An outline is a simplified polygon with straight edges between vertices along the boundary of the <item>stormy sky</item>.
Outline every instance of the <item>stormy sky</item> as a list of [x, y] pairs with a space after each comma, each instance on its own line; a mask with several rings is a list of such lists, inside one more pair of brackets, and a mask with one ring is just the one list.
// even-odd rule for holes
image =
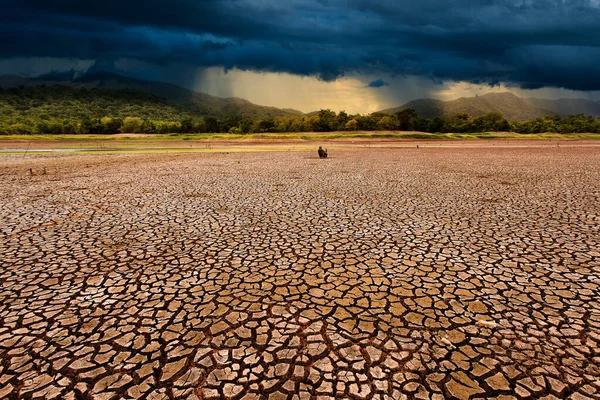
[[306, 111], [326, 107], [354, 112], [369, 112], [419, 97], [453, 98], [492, 91], [512, 91], [517, 94], [534, 97], [583, 97], [600, 101], [600, 0], [421, 0], [417, 1], [391, 0], [368, 1], [364, 0], [149, 0], [137, 2], [122, 0], [83, 1], [57, 0], [8, 0], [0, 16], [0, 73], [31, 75], [73, 69], [83, 72], [90, 68], [108, 69], [139, 78], [167, 81], [220, 96], [240, 96], [261, 104], [296, 108]]

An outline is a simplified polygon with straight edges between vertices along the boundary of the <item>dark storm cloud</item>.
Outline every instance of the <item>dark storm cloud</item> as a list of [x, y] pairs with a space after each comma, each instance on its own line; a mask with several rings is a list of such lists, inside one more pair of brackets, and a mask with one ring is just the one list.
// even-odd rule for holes
[[367, 85], [367, 87], [374, 88], [378, 88], [386, 86], [390, 86], [388, 85], [390, 84], [382, 79], [378, 79], [371, 82]]
[[449, 80], [496, 84], [501, 83], [528, 88], [551, 86], [582, 90], [600, 90], [600, 12], [598, 0], [458, 0], [451, 2], [424, 0], [418, 2], [399, 0], [368, 1], [364, 0], [294, 0], [283, 2], [268, 0], [149, 0], [142, 2], [120, 1], [24, 0], [13, 6], [5, 6], [0, 21], [0, 58], [43, 56], [110, 60], [128, 58], [156, 64], [183, 63], [204, 67], [213, 66], [309, 75], [331, 80], [350, 72], [398, 75], [416, 75], [440, 81]]

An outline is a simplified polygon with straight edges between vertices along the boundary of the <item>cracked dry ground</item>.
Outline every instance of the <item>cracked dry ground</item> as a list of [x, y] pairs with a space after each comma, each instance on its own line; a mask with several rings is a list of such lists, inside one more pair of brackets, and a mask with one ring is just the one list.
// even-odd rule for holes
[[600, 398], [600, 337], [599, 150], [588, 148], [428, 149], [340, 151], [326, 161], [303, 152], [226, 154], [33, 157], [4, 157], [1, 161], [0, 261], [0, 398], [111, 399], [115, 398], [288, 399]]

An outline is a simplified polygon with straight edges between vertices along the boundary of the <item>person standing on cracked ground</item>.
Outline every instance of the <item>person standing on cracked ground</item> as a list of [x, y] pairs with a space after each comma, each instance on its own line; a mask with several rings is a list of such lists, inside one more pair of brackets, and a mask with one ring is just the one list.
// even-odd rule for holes
[[328, 149], [323, 149], [322, 146], [319, 146], [318, 152], [319, 158], [327, 158], [328, 155], [327, 150]]

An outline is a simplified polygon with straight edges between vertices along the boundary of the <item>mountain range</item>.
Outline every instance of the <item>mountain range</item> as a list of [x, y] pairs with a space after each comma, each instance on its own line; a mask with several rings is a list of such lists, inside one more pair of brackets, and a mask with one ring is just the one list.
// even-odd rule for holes
[[[119, 90], [123, 89], [150, 94], [164, 100], [167, 104], [192, 115], [201, 116], [214, 116], [218, 118], [225, 118], [233, 115], [254, 119], [261, 119], [288, 116], [314, 115], [314, 113], [304, 114], [297, 110], [256, 105], [247, 100], [239, 98], [222, 98], [191, 90], [169, 83], [145, 81], [124, 76], [110, 72], [96, 71], [79, 76], [71, 72], [51, 74], [33, 78], [28, 78], [12, 75], [0, 76], [0, 87], [7, 87], [51, 85], [60, 85], [76, 88]], [[530, 98], [521, 98], [509, 92], [503, 93], [491, 93], [474, 97], [465, 97], [449, 101], [433, 99], [420, 99], [411, 101], [401, 106], [380, 111], [382, 113], [392, 114], [398, 111], [411, 108], [424, 117], [449, 116], [461, 113], [474, 117], [491, 112], [498, 112], [510, 120], [523, 121], [553, 115], [563, 116], [581, 114], [600, 117], [600, 103], [583, 99], [560, 99], [554, 100]]]
[[554, 100], [531, 98], [521, 98], [509, 92], [489, 93], [481, 96], [471, 97], [465, 97], [449, 101], [443, 101], [435, 99], [420, 99], [411, 101], [399, 107], [383, 110], [382, 113], [391, 114], [406, 109], [414, 109], [416, 113], [424, 117], [431, 118], [441, 116], [450, 116], [461, 113], [465, 113], [472, 117], [480, 116], [490, 112], [499, 112], [508, 120], [523, 121], [530, 120], [547, 116], [557, 115], [564, 117], [569, 115], [584, 114], [600, 118], [600, 103], [583, 99], [571, 99], [565, 98]]
[[284, 116], [302, 115], [302, 112], [296, 110], [256, 105], [247, 100], [235, 97], [229, 98], [222, 98], [199, 92], [192, 91], [176, 85], [168, 83], [145, 81], [123, 76], [109, 72], [95, 72], [78, 77], [68, 74], [54, 74], [41, 76], [37, 78], [25, 78], [13, 75], [7, 75], [0, 77], [0, 86], [5, 88], [23, 86], [27, 87], [44, 85], [48, 86], [55, 85], [67, 86], [71, 88], [77, 88], [119, 90], [128, 90], [147, 93], [166, 100], [167, 104], [174, 106], [192, 115], [203, 116], [213, 116], [219, 118], [223, 118], [234, 115], [254, 119], [270, 118]]

